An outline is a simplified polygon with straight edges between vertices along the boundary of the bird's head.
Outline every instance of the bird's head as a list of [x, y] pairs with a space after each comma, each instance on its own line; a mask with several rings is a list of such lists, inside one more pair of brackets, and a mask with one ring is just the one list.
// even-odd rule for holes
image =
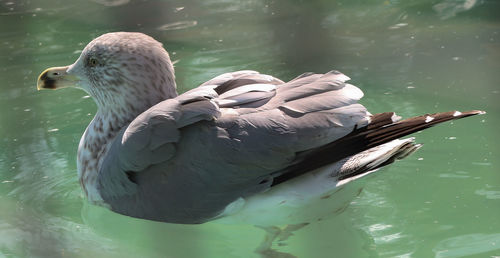
[[115, 32], [102, 35], [89, 43], [84, 49], [75, 63], [68, 66], [48, 68], [40, 74], [37, 84], [37, 89], [56, 89], [66, 87], [74, 87], [83, 89], [93, 97], [100, 108], [119, 107], [125, 105], [125, 108], [142, 109], [136, 111], [143, 111], [153, 105], [165, 99], [177, 96], [173, 67], [168, 54], [162, 46], [162, 44], [151, 37], [141, 33], [123, 32]]

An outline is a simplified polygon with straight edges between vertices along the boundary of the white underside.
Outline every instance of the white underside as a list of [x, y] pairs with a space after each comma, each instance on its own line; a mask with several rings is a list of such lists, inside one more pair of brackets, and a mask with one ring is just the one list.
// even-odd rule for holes
[[410, 142], [413, 138], [401, 140], [395, 140], [350, 157], [345, 160], [316, 170], [276, 186], [267, 191], [245, 199], [241, 198], [228, 205], [216, 222], [232, 224], [251, 224], [263, 226], [293, 224], [305, 223], [323, 219], [343, 211], [361, 191], [363, 184], [362, 180], [355, 180], [372, 173], [377, 170], [371, 171], [339, 181], [338, 176], [332, 177], [335, 172], [354, 164], [375, 163], [379, 164], [387, 160], [398, 147]]

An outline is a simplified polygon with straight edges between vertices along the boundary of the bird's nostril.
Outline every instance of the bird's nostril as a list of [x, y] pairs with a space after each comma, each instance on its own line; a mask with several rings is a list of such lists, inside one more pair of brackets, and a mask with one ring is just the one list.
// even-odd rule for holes
[[59, 74], [59, 72], [55, 72], [54, 71], [53, 76], [58, 76]]

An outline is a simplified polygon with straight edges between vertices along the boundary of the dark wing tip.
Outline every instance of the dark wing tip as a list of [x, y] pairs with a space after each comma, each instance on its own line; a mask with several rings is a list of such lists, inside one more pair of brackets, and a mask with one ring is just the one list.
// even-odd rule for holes
[[448, 113], [452, 113], [452, 117], [453, 116], [455, 120], [456, 119], [467, 117], [469, 116], [480, 115], [486, 114], [486, 112], [481, 110], [469, 110], [471, 111], [460, 112], [462, 111], [457, 111], [445, 112]]
[[[442, 112], [412, 117], [402, 120], [393, 112], [378, 113], [371, 116], [371, 121], [367, 126], [354, 129], [351, 133], [337, 140], [308, 152], [304, 155], [300, 161], [280, 171], [280, 175], [273, 180], [273, 186], [313, 170], [374, 147], [413, 133], [426, 129], [440, 123], [475, 115], [481, 115], [487, 113], [480, 110], [472, 110], [464, 112], [456, 111]], [[422, 146], [420, 145], [412, 145], [413, 152]], [[405, 157], [402, 152], [401, 158]]]
[[482, 115], [487, 113], [486, 111], [478, 110], [470, 110], [472, 111], [462, 112], [463, 113], [473, 115]]

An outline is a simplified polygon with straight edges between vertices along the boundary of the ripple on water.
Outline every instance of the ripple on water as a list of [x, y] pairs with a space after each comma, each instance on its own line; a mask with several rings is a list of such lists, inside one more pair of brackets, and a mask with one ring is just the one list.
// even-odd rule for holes
[[176, 30], [183, 29], [196, 26], [197, 25], [197, 21], [195, 20], [188, 20], [186, 21], [181, 21], [170, 23], [157, 27], [158, 30], [166, 31], [169, 30]]
[[437, 257], [459, 257], [473, 255], [491, 251], [500, 249], [500, 233], [488, 234], [481, 234], [468, 234], [460, 236], [449, 238], [439, 242], [433, 250]]
[[465, 179], [466, 178], [470, 178], [469, 173], [464, 171], [455, 171], [457, 172], [447, 173], [443, 173], [439, 175], [439, 177], [444, 178], [461, 178]]
[[90, 0], [96, 3], [101, 4], [105, 6], [118, 6], [126, 4], [130, 2], [130, 0]]
[[500, 199], [500, 191], [490, 190], [482, 189], [474, 191], [476, 192], [474, 193], [478, 195], [484, 196], [488, 199]]
[[383, 230], [387, 229], [392, 227], [392, 225], [384, 224], [376, 223], [378, 224], [374, 224], [368, 227], [369, 231], [372, 232]]
[[378, 244], [386, 243], [394, 241], [399, 239], [403, 237], [404, 236], [400, 233], [402, 232], [399, 232], [397, 233], [386, 235], [379, 236], [374, 238], [375, 243]]

